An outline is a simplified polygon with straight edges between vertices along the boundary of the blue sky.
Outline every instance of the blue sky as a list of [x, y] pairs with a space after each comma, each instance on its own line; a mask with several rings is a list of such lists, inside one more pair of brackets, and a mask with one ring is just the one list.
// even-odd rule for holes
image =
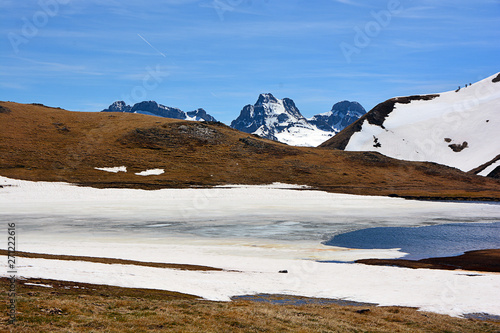
[[279, 98], [290, 97], [306, 117], [330, 110], [333, 104], [342, 100], [356, 100], [369, 110], [378, 103], [395, 96], [440, 92], [455, 89], [460, 85], [477, 81], [500, 71], [500, 0], [450, 1], [372, 0], [165, 0], [161, 1], [141, 0], [2, 0], [0, 7], [0, 99], [26, 103], [34, 102], [80, 111], [99, 111], [118, 99], [131, 104], [145, 100], [152, 100], [187, 111], [202, 107], [219, 120], [227, 123], [236, 118], [244, 105], [255, 103], [260, 92], [270, 92]]

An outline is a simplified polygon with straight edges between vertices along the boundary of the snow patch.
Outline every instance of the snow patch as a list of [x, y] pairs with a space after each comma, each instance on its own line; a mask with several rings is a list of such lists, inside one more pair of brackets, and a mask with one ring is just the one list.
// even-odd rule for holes
[[115, 173], [122, 172], [127, 172], [127, 168], [124, 166], [120, 166], [122, 167], [101, 167], [103, 168], [95, 167], [94, 169], [103, 171]]
[[141, 172], [135, 173], [136, 175], [143, 176], [156, 175], [160, 175], [166, 172], [165, 171], [164, 169], [150, 169]]
[[41, 287], [49, 288], [53, 288], [53, 286], [51, 285], [42, 284], [30, 283], [24, 283], [24, 285], [36, 286]]

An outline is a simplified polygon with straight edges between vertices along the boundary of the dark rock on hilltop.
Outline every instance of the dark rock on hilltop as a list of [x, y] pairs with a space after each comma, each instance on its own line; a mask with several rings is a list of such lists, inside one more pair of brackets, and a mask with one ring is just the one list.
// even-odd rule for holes
[[8, 108], [3, 106], [0, 106], [0, 113], [9, 113], [12, 111]]

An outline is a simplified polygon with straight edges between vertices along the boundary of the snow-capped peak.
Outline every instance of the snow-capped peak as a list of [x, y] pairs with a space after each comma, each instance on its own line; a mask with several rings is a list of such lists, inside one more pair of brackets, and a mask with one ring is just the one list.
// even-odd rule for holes
[[261, 94], [260, 94], [258, 99], [256, 103], [255, 102], [256, 107], [257, 105], [261, 105], [269, 103], [279, 103], [278, 99], [277, 99], [270, 93], [263, 93]]
[[278, 99], [269, 93], [265, 94], [260, 94], [257, 102], [253, 105], [248, 105], [244, 107], [240, 114], [240, 116], [231, 123], [231, 127], [240, 130], [244, 132], [256, 134], [262, 137], [293, 145], [302, 146], [316, 146], [330, 138], [337, 132], [323, 120], [317, 120], [315, 124], [304, 117], [296, 106], [293, 100], [288, 98]]

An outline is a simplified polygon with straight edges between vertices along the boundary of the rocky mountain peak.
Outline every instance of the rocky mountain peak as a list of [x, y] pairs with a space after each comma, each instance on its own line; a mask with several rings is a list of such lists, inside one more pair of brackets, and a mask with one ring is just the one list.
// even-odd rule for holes
[[337, 133], [339, 132], [349, 125], [357, 120], [365, 114], [366, 110], [357, 102], [344, 100], [333, 105], [331, 111], [313, 116], [309, 121], [314, 124], [319, 128], [325, 130], [329, 129]]
[[217, 121], [214, 117], [210, 115], [202, 108], [198, 108], [198, 109], [193, 111], [187, 112], [187, 115], [192, 118], [195, 118], [196, 120], [213, 121], [213, 122]]
[[256, 103], [255, 102], [255, 106], [257, 106], [269, 103], [278, 103], [278, 99], [277, 99], [270, 93], [264, 93], [260, 94], [258, 99]]
[[358, 102], [354, 101], [350, 101], [344, 100], [333, 105], [331, 112], [336, 114], [351, 115], [355, 116], [355, 115], [360, 117], [366, 113], [366, 111]]
[[115, 112], [130, 112], [131, 108], [129, 105], [128, 105], [123, 101], [116, 101], [109, 106], [107, 110], [106, 108], [104, 111]]

